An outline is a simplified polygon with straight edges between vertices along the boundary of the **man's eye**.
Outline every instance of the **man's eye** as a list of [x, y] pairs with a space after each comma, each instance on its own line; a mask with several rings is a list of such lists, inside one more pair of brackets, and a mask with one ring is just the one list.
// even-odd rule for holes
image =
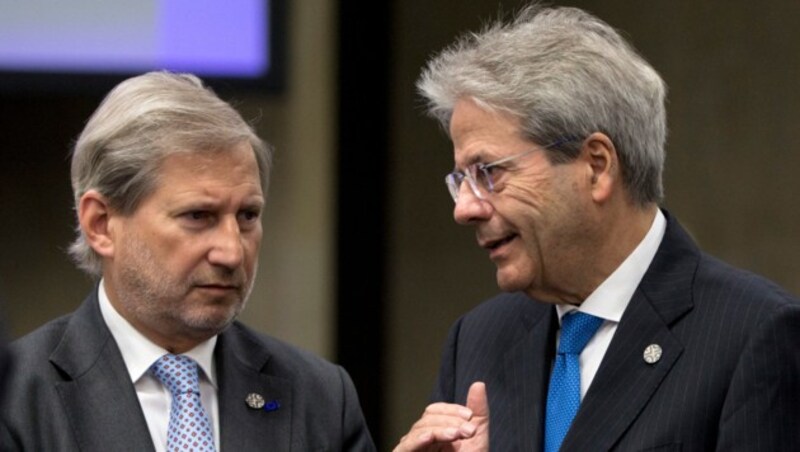
[[209, 218], [211, 214], [207, 211], [191, 211], [184, 214], [185, 217], [191, 220], [199, 221], [201, 220], [205, 220]]
[[246, 221], [252, 221], [257, 220], [260, 216], [260, 211], [256, 210], [245, 210], [247, 211], [242, 211], [240, 214], [242, 219]]
[[480, 183], [488, 186], [490, 182], [494, 181], [497, 176], [499, 175], [503, 168], [498, 165], [493, 165], [489, 166], [481, 166], [477, 172], [476, 170], [476, 176], [479, 180]]
[[496, 165], [488, 165], [483, 167], [483, 169], [487, 174], [492, 175], [503, 171], [504, 169], [503, 165], [498, 164]]

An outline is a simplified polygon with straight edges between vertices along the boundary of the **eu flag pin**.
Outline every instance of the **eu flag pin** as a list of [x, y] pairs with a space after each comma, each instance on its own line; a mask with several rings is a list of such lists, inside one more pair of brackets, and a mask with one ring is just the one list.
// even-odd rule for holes
[[257, 410], [262, 409], [267, 412], [277, 411], [281, 407], [280, 403], [276, 398], [270, 401], [266, 401], [263, 396], [257, 393], [250, 393], [245, 397], [245, 402], [249, 408]]

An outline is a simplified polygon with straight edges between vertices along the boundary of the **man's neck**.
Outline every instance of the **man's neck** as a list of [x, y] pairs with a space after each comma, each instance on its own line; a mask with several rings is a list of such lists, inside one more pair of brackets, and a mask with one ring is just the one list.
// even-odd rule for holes
[[598, 265], [602, 270], [604, 280], [628, 257], [641, 242], [653, 224], [658, 208], [655, 203], [643, 208], [628, 206], [624, 212], [609, 217], [606, 222], [608, 226], [606, 238], [602, 243], [598, 253], [601, 257]]
[[591, 266], [585, 274], [587, 276], [579, 293], [578, 302], [573, 304], [580, 304], [595, 290], [621, 265], [643, 240], [653, 224], [658, 208], [655, 203], [642, 208], [627, 203], [619, 209], [609, 212], [602, 222], [604, 231], [597, 243], [592, 253], [593, 258]]

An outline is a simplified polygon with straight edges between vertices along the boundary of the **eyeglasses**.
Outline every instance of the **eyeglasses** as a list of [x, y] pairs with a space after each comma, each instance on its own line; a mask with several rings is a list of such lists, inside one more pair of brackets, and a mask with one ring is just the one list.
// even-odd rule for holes
[[498, 168], [501, 165], [528, 155], [537, 150], [544, 149], [549, 149], [569, 142], [576, 141], [577, 137], [570, 136], [563, 138], [544, 146], [532, 149], [488, 163], [476, 163], [469, 166], [463, 171], [454, 171], [445, 176], [445, 181], [452, 199], [457, 203], [462, 181], [466, 180], [475, 196], [480, 199], [485, 199], [484, 193], [494, 193], [494, 181], [492, 175]]

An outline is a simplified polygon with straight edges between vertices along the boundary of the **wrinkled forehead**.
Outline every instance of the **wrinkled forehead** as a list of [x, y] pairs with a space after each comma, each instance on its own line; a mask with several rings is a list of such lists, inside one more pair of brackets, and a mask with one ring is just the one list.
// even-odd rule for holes
[[240, 194], [263, 197], [262, 181], [256, 157], [248, 143], [243, 143], [231, 149], [202, 152], [175, 152], [162, 158], [155, 171], [155, 183], [149, 195], [158, 196], [171, 196], [183, 192], [201, 193], [216, 190], [230, 191], [234, 190]]
[[249, 182], [254, 182], [261, 186], [261, 173], [255, 153], [249, 143], [242, 142], [233, 146], [222, 149], [211, 149], [200, 152], [196, 151], [177, 151], [165, 156], [158, 163], [157, 172], [159, 176], [168, 176], [179, 177], [189, 182], [202, 176], [213, 176], [220, 180], [229, 180], [233, 182], [245, 179]]

